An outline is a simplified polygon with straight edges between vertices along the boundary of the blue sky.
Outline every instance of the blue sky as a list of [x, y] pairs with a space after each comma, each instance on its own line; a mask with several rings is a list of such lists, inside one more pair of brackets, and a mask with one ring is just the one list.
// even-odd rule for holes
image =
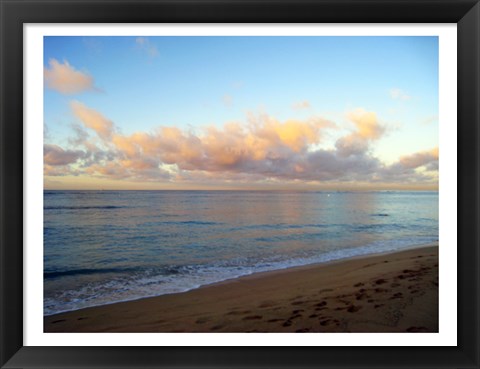
[[[44, 97], [44, 123], [46, 127], [45, 186], [64, 188], [80, 182], [83, 187], [146, 188], [167, 188], [180, 185], [186, 188], [232, 186], [232, 182], [248, 187], [277, 186], [361, 186], [435, 188], [439, 183], [434, 161], [438, 164], [438, 37], [152, 37], [44, 37], [45, 90]], [[197, 164], [190, 158], [186, 161], [177, 148], [166, 153], [165, 133], [159, 131], [160, 127], [174, 127], [182, 132], [181, 140], [200, 139], [197, 154], [207, 156], [208, 164]], [[114, 126], [108, 137], [100, 137], [94, 124], [72, 107], [72, 100], [90, 112], [94, 111]], [[226, 155], [227, 147], [212, 150], [211, 128], [218, 130], [214, 138], [234, 146], [233, 160], [219, 162], [214, 155]], [[327, 173], [315, 162], [321, 155], [322, 163], [332, 155], [337, 169]], [[417, 158], [418, 167], [399, 168], [397, 164], [407, 157]], [[348, 171], [355, 161], [355, 167], [369, 164], [371, 170], [349, 176]], [[259, 140], [248, 154], [241, 148], [252, 135]], [[287, 130], [303, 143], [301, 147], [278, 134]], [[268, 142], [257, 134], [266, 128], [277, 134], [276, 139], [269, 136]], [[287, 163], [302, 176], [272, 168]], [[356, 151], [337, 151], [347, 140], [350, 147], [355, 143]], [[125, 151], [125, 145], [115, 144], [126, 140], [136, 143], [134, 149]], [[377, 134], [361, 133], [365, 124], [378, 130]], [[148, 172], [139, 172], [140, 162], [147, 157]], [[227, 130], [226, 125], [233, 122], [239, 126], [233, 134]], [[139, 137], [135, 132], [149, 136], [149, 143]], [[129, 171], [114, 171], [129, 165]], [[101, 166], [110, 167], [110, 171], [98, 170]], [[318, 126], [318, 120], [331, 122]], [[160, 168], [161, 176], [154, 173], [155, 168]], [[304, 124], [316, 126], [305, 130]], [[264, 155], [258, 153], [259, 144]]]

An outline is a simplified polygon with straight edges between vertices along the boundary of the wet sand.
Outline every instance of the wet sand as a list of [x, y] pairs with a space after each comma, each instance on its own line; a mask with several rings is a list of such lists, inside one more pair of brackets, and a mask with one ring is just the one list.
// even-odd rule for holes
[[380, 255], [369, 256], [327, 263], [256, 274], [207, 286], [187, 292], [101, 306], [48, 316], [44, 320], [44, 332], [438, 332], [438, 245]]

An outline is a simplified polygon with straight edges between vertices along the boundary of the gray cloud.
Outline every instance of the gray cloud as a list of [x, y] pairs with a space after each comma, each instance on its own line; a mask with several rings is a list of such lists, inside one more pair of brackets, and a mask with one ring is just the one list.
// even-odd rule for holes
[[44, 163], [48, 165], [54, 166], [58, 166], [71, 164], [76, 162], [79, 158], [83, 156], [83, 152], [78, 150], [72, 151], [74, 150], [66, 150], [56, 145], [44, 144]]

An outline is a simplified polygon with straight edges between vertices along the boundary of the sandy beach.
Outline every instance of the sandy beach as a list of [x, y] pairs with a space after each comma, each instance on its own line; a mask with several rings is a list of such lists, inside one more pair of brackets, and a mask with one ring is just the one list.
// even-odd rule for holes
[[430, 246], [387, 254], [377, 255], [256, 274], [207, 286], [187, 292], [101, 306], [48, 316], [44, 320], [44, 332], [438, 332], [438, 245]]

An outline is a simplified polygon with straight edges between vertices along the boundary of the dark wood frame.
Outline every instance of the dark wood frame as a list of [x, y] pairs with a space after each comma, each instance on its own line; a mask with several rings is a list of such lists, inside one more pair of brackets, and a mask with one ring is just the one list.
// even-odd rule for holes
[[[203, 0], [96, 0], [0, 0], [1, 31], [0, 70], [0, 228], [0, 366], [8, 368], [287, 368], [479, 368], [479, 232], [479, 130], [480, 6], [477, 0]], [[23, 126], [23, 23], [94, 23], [159, 23], [163, 22], [228, 23], [457, 23], [458, 27], [458, 315], [458, 347], [206, 347], [23, 347], [23, 271]]]

